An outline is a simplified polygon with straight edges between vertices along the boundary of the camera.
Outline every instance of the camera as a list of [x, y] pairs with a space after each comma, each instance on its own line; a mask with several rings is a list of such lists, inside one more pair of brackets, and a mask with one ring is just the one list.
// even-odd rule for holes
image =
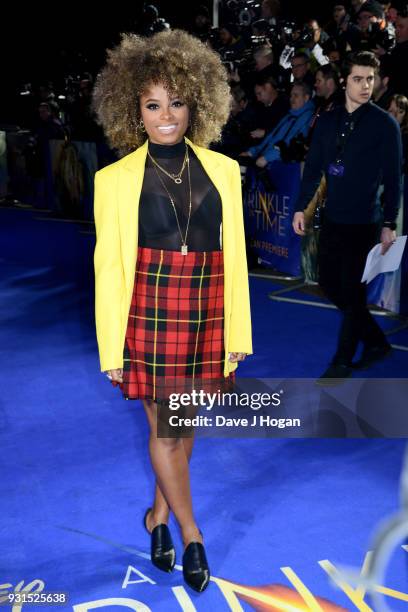
[[308, 148], [306, 138], [302, 135], [304, 134], [300, 134], [291, 139], [290, 143], [288, 145], [285, 141], [281, 141], [276, 144], [280, 151], [281, 160], [285, 163], [296, 162], [300, 162], [304, 161]]

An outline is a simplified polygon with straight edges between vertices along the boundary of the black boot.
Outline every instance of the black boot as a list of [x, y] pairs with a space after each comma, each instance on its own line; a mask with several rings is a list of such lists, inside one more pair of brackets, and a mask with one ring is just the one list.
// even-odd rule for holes
[[152, 508], [148, 508], [144, 516], [143, 523], [145, 528], [151, 536], [151, 561], [156, 567], [166, 572], [171, 572], [174, 568], [176, 557], [175, 550], [169, 529], [166, 524], [159, 524], [153, 528], [152, 532], [149, 531], [147, 525], [147, 517]]
[[203, 544], [199, 542], [190, 542], [185, 549], [183, 556], [183, 575], [186, 583], [194, 590], [200, 592], [204, 591], [208, 585], [210, 578], [210, 573], [205, 551]]

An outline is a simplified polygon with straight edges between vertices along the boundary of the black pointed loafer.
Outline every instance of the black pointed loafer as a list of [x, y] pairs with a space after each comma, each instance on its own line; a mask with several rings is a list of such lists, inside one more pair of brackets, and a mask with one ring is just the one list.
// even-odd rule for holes
[[210, 573], [205, 551], [203, 544], [199, 542], [191, 542], [186, 548], [183, 555], [183, 574], [185, 582], [193, 589], [198, 592], [203, 592], [208, 585], [210, 578]]
[[148, 508], [145, 513], [143, 523], [145, 528], [151, 537], [151, 561], [156, 567], [166, 572], [172, 572], [175, 566], [176, 556], [175, 550], [170, 531], [166, 524], [159, 524], [153, 528], [152, 532], [149, 531], [147, 527], [147, 517], [152, 508]]

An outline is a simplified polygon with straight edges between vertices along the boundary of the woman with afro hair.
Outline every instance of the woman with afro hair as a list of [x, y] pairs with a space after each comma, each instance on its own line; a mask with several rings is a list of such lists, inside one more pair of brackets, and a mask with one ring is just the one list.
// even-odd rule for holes
[[172, 571], [175, 563], [175, 550], [168, 525], [170, 509], [179, 523], [184, 547], [183, 558], [183, 579], [196, 591], [203, 591], [209, 583], [210, 574], [201, 532], [193, 515], [189, 473], [189, 465], [193, 444], [193, 433], [169, 435], [170, 398], [189, 390], [221, 390], [233, 383], [237, 364], [252, 352], [251, 326], [240, 173], [237, 162], [208, 148], [209, 144], [217, 141], [229, 114], [231, 98], [225, 70], [217, 54], [194, 37], [180, 30], [159, 32], [149, 39], [126, 33], [117, 47], [109, 51], [106, 64], [97, 77], [93, 97], [93, 107], [111, 145], [118, 150], [122, 157], [96, 173], [94, 210], [97, 240], [94, 257], [96, 327], [101, 367], [115, 386], [119, 385], [125, 398], [142, 400], [150, 428], [149, 452], [156, 479], [154, 502], [146, 511], [143, 522], [151, 537], [151, 560], [163, 571]]

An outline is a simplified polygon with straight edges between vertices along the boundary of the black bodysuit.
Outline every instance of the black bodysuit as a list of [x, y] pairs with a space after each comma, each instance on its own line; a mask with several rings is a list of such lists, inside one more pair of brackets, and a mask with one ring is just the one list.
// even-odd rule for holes
[[[173, 250], [180, 250], [182, 243], [173, 207], [169, 198], [158, 176], [154, 164], [147, 155], [144, 178], [139, 207], [139, 246], [156, 249]], [[186, 241], [189, 251], [221, 251], [220, 235], [222, 218], [222, 206], [220, 196], [191, 147], [188, 147], [190, 165], [192, 204], [189, 228]], [[184, 239], [189, 209], [189, 189], [187, 165], [181, 177], [183, 183], [177, 184], [157, 167], [157, 171], [174, 200], [181, 231]], [[183, 141], [174, 145], [163, 145], [148, 143], [150, 155], [164, 168], [171, 173], [178, 173], [181, 169], [187, 144]]]

